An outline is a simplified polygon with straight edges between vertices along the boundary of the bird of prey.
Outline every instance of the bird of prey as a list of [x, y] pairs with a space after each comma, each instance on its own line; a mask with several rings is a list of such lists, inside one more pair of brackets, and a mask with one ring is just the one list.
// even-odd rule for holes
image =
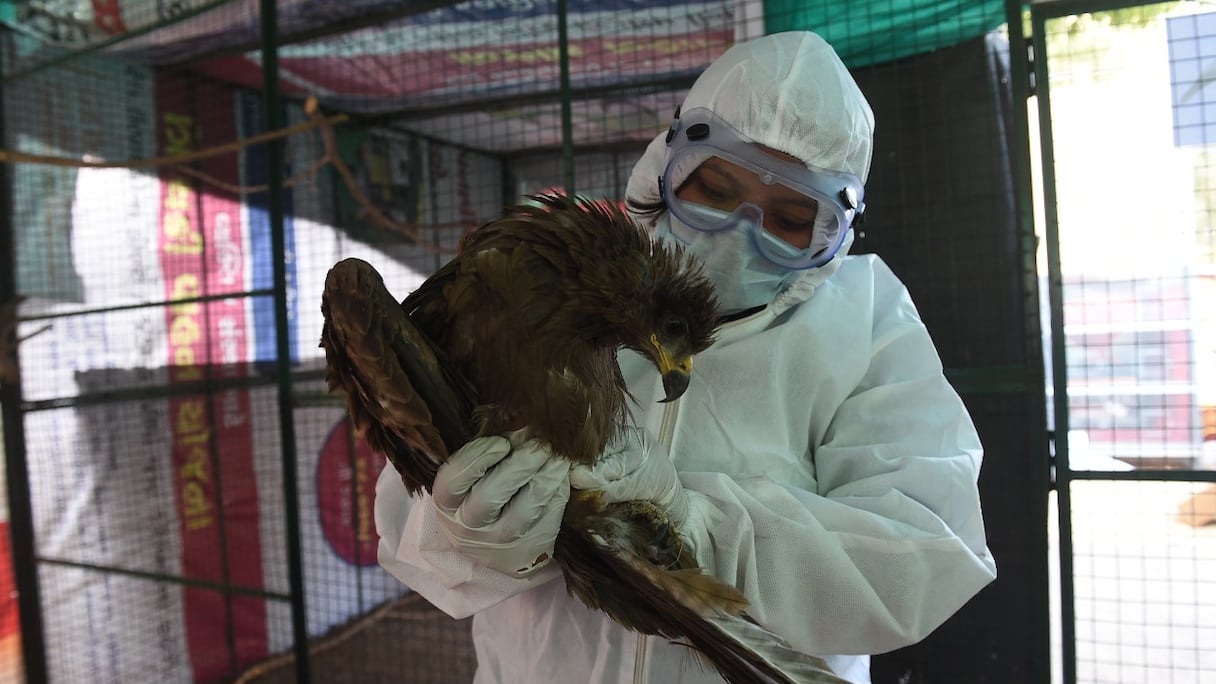
[[[667, 401], [676, 399], [688, 385], [694, 355], [711, 345], [717, 317], [713, 288], [690, 257], [654, 241], [615, 206], [560, 196], [536, 196], [534, 205], [519, 205], [463, 237], [457, 255], [399, 303], [372, 266], [356, 258], [339, 261], [327, 275], [322, 304], [328, 386], [344, 394], [351, 419], [373, 448], [387, 456], [412, 494], [431, 488], [440, 465], [472, 437], [520, 432], [547, 445], [555, 456], [591, 466], [629, 419], [629, 398], [615, 355], [625, 347], [648, 357], [661, 375]], [[745, 616], [746, 600], [737, 590], [699, 569], [660, 509], [644, 501], [607, 504], [593, 491], [573, 490], [553, 552], [571, 594], [630, 629], [689, 643], [729, 682], [840, 682], [822, 660], [797, 652]]]

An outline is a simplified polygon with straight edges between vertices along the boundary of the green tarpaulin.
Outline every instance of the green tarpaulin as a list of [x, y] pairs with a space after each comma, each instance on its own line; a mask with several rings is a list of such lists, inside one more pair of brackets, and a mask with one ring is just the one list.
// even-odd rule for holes
[[1005, 3], [998, 0], [968, 1], [962, 0], [765, 0], [765, 31], [769, 33], [791, 30], [813, 30], [831, 43], [846, 64], [852, 68], [890, 61], [955, 45], [984, 34], [1005, 23]]

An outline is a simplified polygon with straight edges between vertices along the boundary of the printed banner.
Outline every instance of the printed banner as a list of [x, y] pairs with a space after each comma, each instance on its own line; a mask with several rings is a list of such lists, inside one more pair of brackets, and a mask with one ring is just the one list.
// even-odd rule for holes
[[[263, 587], [258, 517], [259, 494], [252, 466], [253, 457], [248, 390], [228, 390], [218, 396], [195, 395], [169, 399], [169, 410], [184, 573], [189, 578], [250, 587]], [[161, 173], [161, 225], [159, 250], [167, 300], [243, 292], [243, 241], [241, 237], [241, 203], [171, 168]], [[169, 305], [165, 311], [169, 342], [166, 361], [170, 384], [246, 376], [244, 299], [233, 298], [204, 303], [190, 302]], [[211, 681], [229, 673], [231, 662], [215, 644], [226, 642], [232, 629], [238, 667], [267, 657], [266, 618], [262, 599], [246, 596], [229, 596], [210, 590], [188, 586], [183, 589], [187, 639], [196, 681]], [[157, 77], [158, 136], [162, 155], [172, 156], [228, 142], [238, 137], [233, 113], [236, 105], [231, 89], [212, 83], [191, 83], [163, 73]], [[205, 159], [197, 169], [219, 182], [236, 185], [240, 176], [232, 155]]]
[[[453, 8], [280, 49], [279, 66], [284, 93], [317, 96], [323, 103], [348, 111], [373, 112], [446, 104], [481, 98], [556, 91], [560, 73], [557, 20], [553, 2], [513, 4], [477, 3], [476, 10]], [[623, 2], [609, 8], [597, 3], [574, 3], [568, 14], [568, 46], [571, 85], [576, 88], [606, 86], [694, 75], [749, 29], [744, 16], [736, 15], [737, 3], [715, 0], [707, 2]], [[260, 54], [253, 52], [203, 62], [201, 70], [218, 78], [255, 88], [261, 85]]]
[[[49, 403], [24, 417], [38, 554], [44, 558], [289, 593], [277, 386], [165, 396], [165, 385], [242, 378], [258, 372], [257, 363], [273, 359], [275, 328], [270, 308], [255, 310], [266, 297], [235, 296], [270, 283], [269, 221], [258, 201], [183, 172], [85, 168], [64, 177], [64, 243], [79, 281], [79, 303], [34, 298], [22, 305], [22, 316], [63, 315], [21, 323], [21, 336], [49, 325], [20, 348], [26, 401]], [[47, 651], [51, 681], [224, 681], [252, 662], [292, 648], [290, 603], [48, 562], [40, 567], [47, 641], [82, 646]], [[349, 438], [340, 405], [296, 409], [295, 430], [308, 630], [317, 636], [408, 590], [375, 564], [372, 488], [383, 461]], [[76, 93], [53, 91], [66, 118], [92, 111], [112, 159], [142, 158], [228, 142], [261, 125], [260, 97], [244, 96], [213, 82], [189, 81], [132, 66], [91, 72], [92, 81]], [[323, 174], [302, 180], [289, 195], [286, 240], [289, 263], [293, 360], [306, 369], [321, 368], [319, 302], [326, 271], [341, 257], [356, 256], [375, 264], [398, 296], [408, 294], [438, 263], [427, 248], [373, 249], [334, 228], [333, 179]], [[501, 208], [500, 169], [475, 154], [443, 181], [473, 188], [452, 211], [483, 221]], [[226, 187], [255, 182], [259, 174], [252, 154], [216, 158], [190, 167]], [[287, 141], [293, 166], [308, 170], [324, 151], [304, 135]], [[122, 92], [122, 107], [97, 107], [91, 93]], [[26, 206], [36, 203], [37, 184], [13, 188]], [[13, 136], [38, 135], [37, 122], [22, 119]], [[219, 298], [162, 305], [158, 302], [206, 295]], [[124, 308], [79, 315], [80, 306], [102, 310], [119, 304]], [[302, 111], [290, 109], [288, 120], [301, 121]], [[49, 92], [61, 86], [49, 81], [38, 85]], [[425, 205], [426, 215], [449, 212]], [[30, 97], [51, 97], [31, 88]], [[300, 391], [323, 393], [321, 385]]]

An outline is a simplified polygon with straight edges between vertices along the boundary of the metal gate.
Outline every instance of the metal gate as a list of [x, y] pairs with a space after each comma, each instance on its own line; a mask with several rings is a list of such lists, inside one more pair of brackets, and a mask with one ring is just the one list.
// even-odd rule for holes
[[1054, 481], [1058, 515], [1058, 642], [1055, 682], [1212, 682], [1216, 668], [1216, 526], [1216, 354], [1216, 88], [1208, 74], [1216, 70], [1216, 6], [1194, 3], [1137, 4], [1062, 1], [1032, 5], [1030, 11], [1041, 160], [1040, 234], [1046, 237], [1039, 256], [1045, 297], [1048, 419], [1054, 422]]

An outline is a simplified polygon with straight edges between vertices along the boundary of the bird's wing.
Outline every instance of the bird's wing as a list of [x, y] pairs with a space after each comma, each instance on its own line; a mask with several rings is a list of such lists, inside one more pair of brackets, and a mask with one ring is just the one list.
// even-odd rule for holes
[[369, 264], [359, 259], [346, 259], [336, 264], [327, 275], [322, 301], [324, 323], [321, 341], [327, 360], [326, 380], [330, 388], [345, 393], [349, 415], [372, 447], [389, 458], [411, 493], [430, 488], [439, 467], [453, 451], [470, 439], [469, 419], [474, 399], [472, 389], [453, 371], [427, 337], [411, 321], [403, 307], [388, 292], [379, 273]]
[[[577, 521], [577, 525], [564, 525], [559, 533], [556, 558], [561, 562], [569, 592], [591, 607], [600, 609], [625, 627], [648, 634], [662, 636], [689, 645], [698, 656], [731, 684], [845, 684], [822, 659], [797, 650], [776, 634], [762, 627], [746, 615], [747, 600], [739, 591], [697, 568], [681, 549], [679, 559], [665, 559], [669, 565], [660, 565], [647, 558], [643, 547], [664, 545], [665, 541], [653, 537], [639, 541], [638, 520], [653, 514], [648, 503], [626, 502], [604, 506], [594, 491], [576, 491], [567, 506], [566, 521]], [[660, 536], [670, 535], [670, 527], [659, 526]]]

